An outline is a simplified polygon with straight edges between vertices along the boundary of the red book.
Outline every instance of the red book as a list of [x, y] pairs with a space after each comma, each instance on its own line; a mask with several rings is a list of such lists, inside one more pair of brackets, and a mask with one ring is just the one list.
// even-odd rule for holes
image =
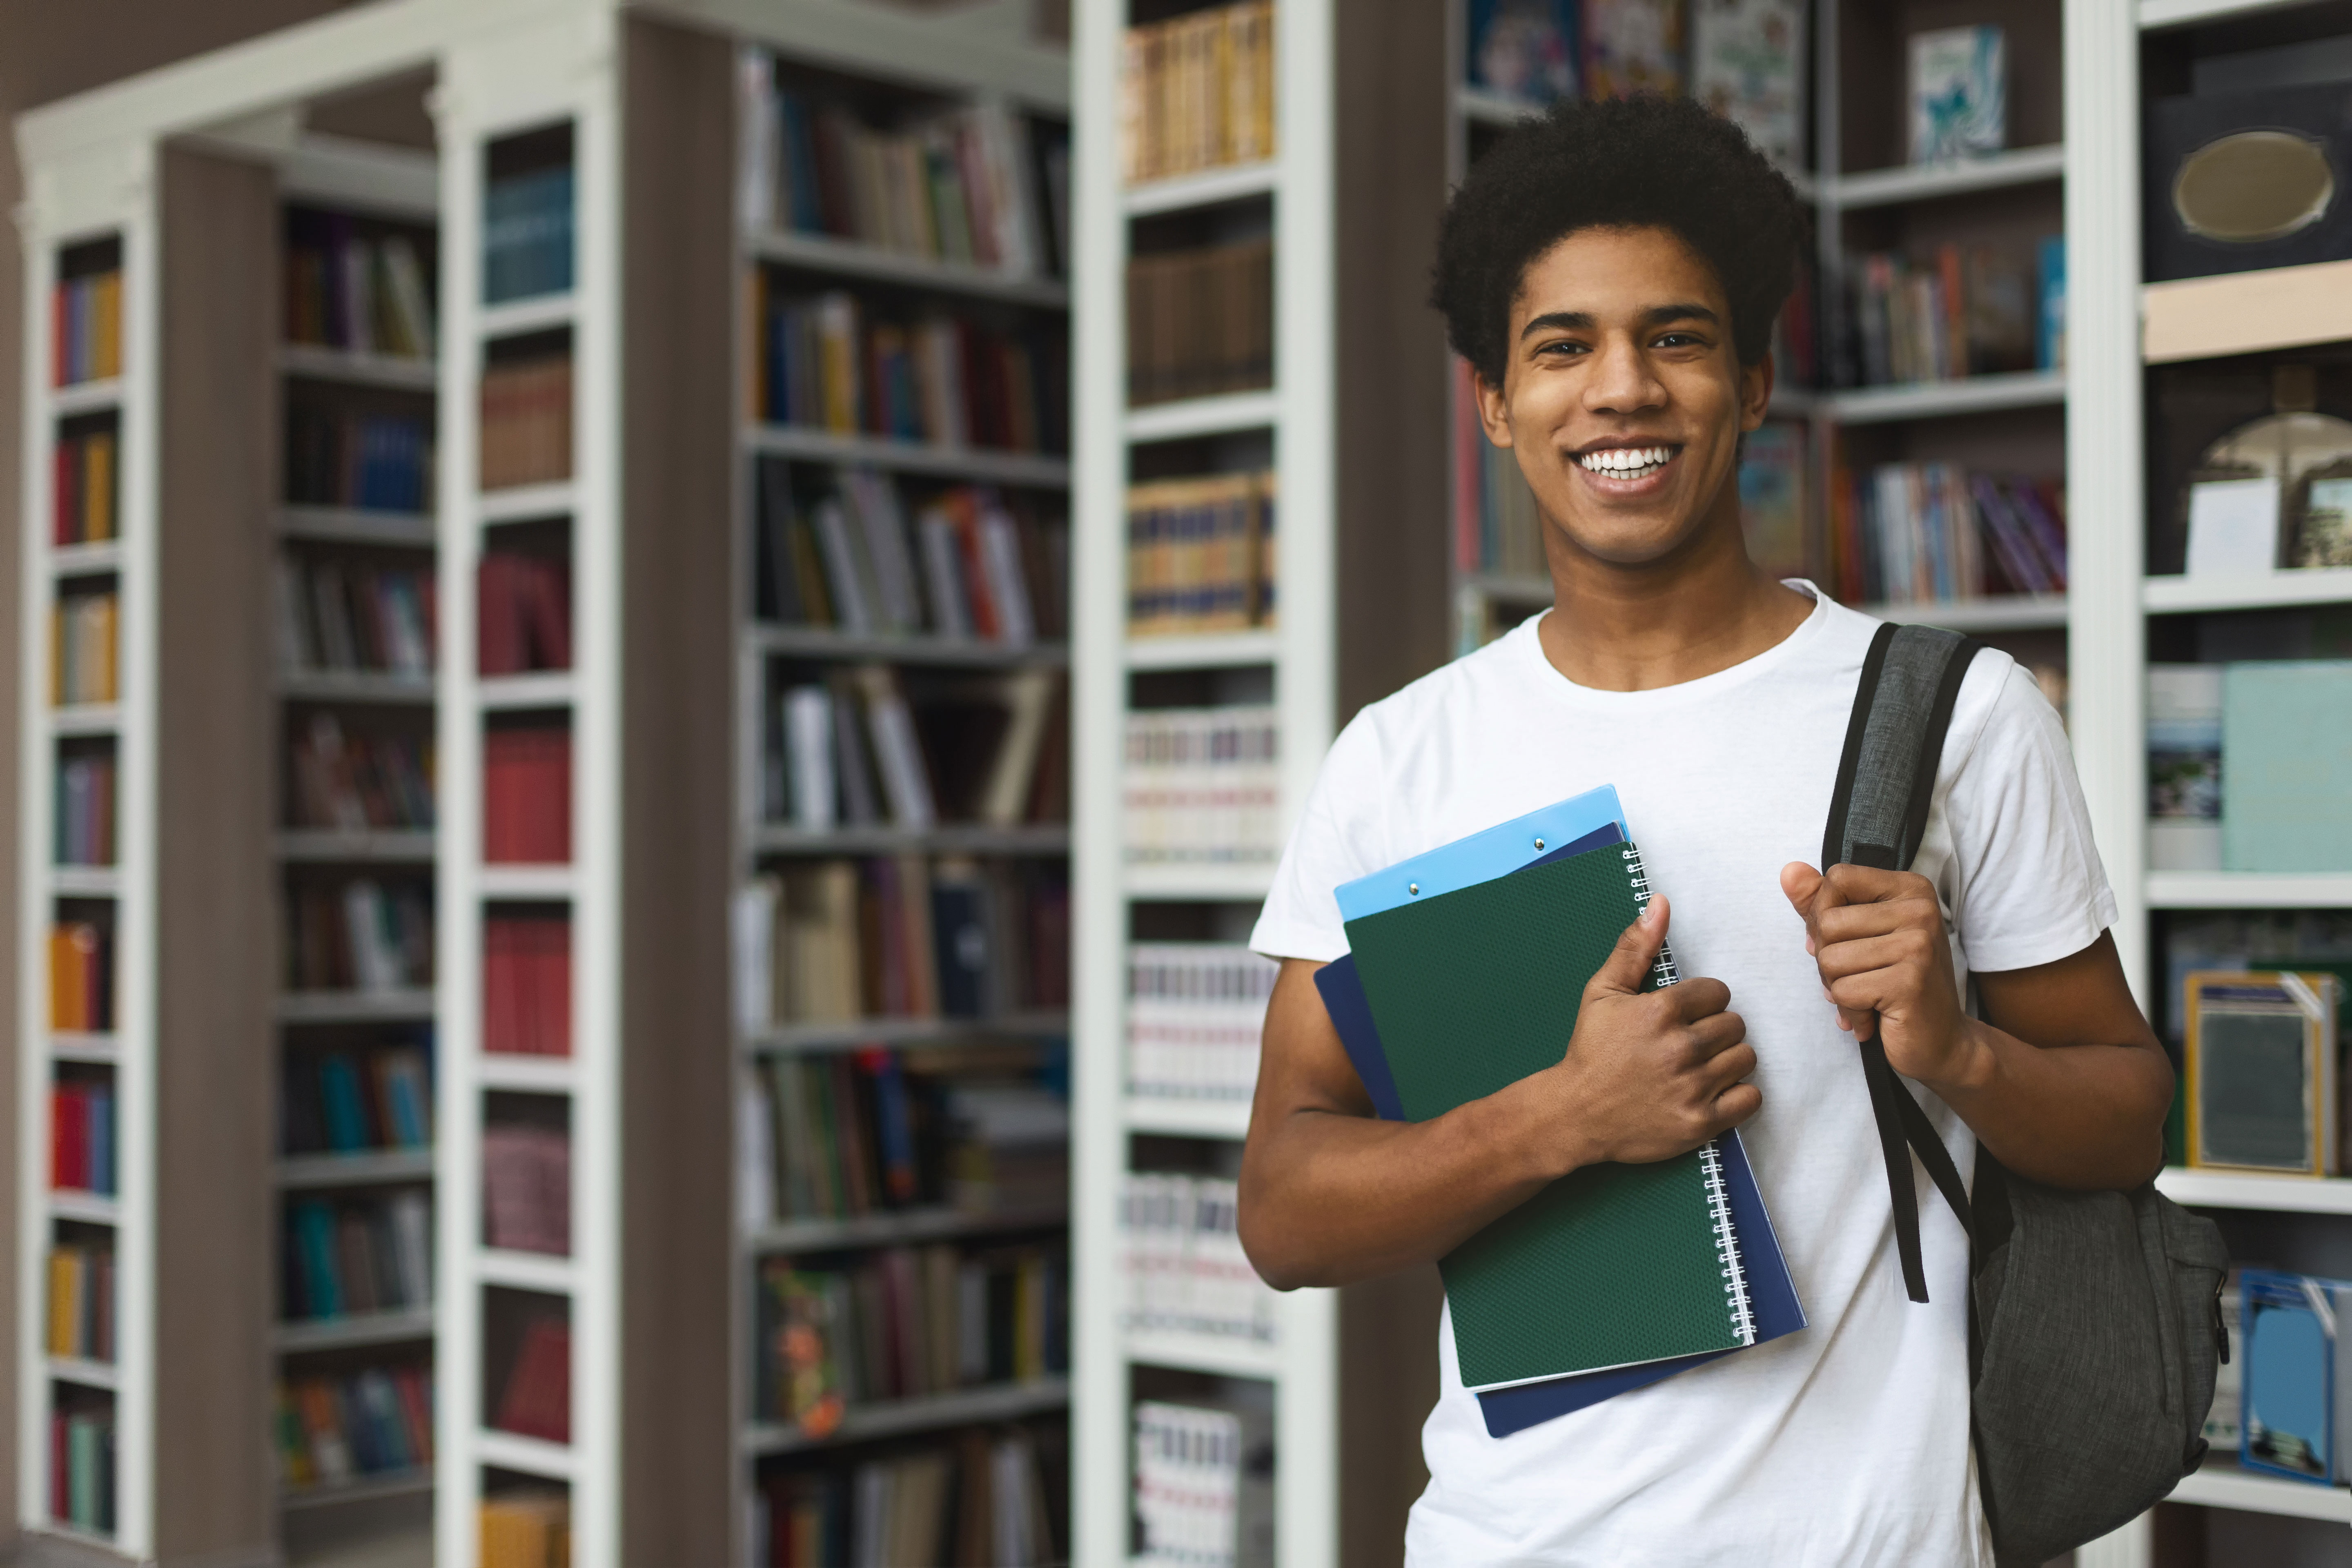
[[55, 1411], [50, 1417], [50, 1513], [53, 1520], [61, 1522], [71, 1522], [70, 1464], [68, 1416], [64, 1411]]
[[556, 1443], [568, 1443], [571, 1337], [568, 1322], [544, 1316], [529, 1325], [500, 1399], [495, 1426], [501, 1430]]
[[539, 972], [540, 989], [538, 996], [542, 1052], [562, 1058], [572, 1056], [572, 975], [570, 921], [551, 920], [541, 922]]
[[564, 670], [572, 667], [569, 575], [560, 562], [541, 558], [530, 559], [524, 579], [523, 616], [527, 618], [530, 647], [541, 668]]
[[494, 918], [484, 921], [482, 963], [483, 1020], [483, 1049], [488, 1053], [511, 1053], [521, 1049], [515, 949], [516, 921]]
[[53, 1089], [52, 1147], [52, 1180], [55, 1189], [86, 1190], [89, 1183], [89, 1110], [88, 1093], [77, 1087], [59, 1085]]
[[429, 1399], [422, 1371], [411, 1365], [394, 1370], [392, 1378], [410, 1449], [418, 1465], [431, 1464], [433, 1457], [433, 1426]]
[[485, 677], [516, 674], [526, 668], [520, 635], [521, 620], [517, 612], [517, 579], [523, 563], [513, 554], [492, 552], [484, 555], [477, 570], [478, 673]]

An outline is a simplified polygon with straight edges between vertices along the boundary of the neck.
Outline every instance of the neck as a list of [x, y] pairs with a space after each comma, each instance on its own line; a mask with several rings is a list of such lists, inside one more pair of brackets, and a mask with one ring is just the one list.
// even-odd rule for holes
[[1793, 633], [1811, 611], [1811, 600], [1772, 579], [1749, 561], [1740, 529], [1736, 483], [1726, 483], [1724, 495], [1692, 538], [1657, 560], [1631, 564], [1605, 560], [1579, 546], [1565, 531], [1547, 519], [1544, 538], [1557, 610], [1538, 627], [1540, 645], [1552, 667], [1576, 684], [1603, 690], [1639, 691], [1682, 684], [1732, 667], [1768, 650]]

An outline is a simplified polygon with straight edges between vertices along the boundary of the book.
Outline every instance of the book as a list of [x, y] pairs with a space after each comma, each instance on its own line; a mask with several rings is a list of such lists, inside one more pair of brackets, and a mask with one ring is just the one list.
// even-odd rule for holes
[[1274, 1398], [1271, 1385], [1232, 1384], [1215, 1405], [1141, 1399], [1135, 1404], [1133, 1504], [1142, 1552], [1137, 1562], [1153, 1568], [1210, 1562], [1239, 1568], [1271, 1568], [1275, 1562], [1274, 1473], [1276, 1448]]
[[1119, 87], [1119, 153], [1123, 180], [1129, 184], [1166, 178], [1200, 170], [1270, 159], [1276, 152], [1275, 21], [1273, 0], [1244, 0], [1126, 29]]
[[283, 1220], [281, 1315], [288, 1321], [320, 1320], [427, 1306], [433, 1299], [430, 1196], [425, 1190], [409, 1188], [384, 1196], [343, 1200], [303, 1196], [288, 1203]]
[[1272, 385], [1274, 241], [1264, 238], [1137, 255], [1128, 261], [1126, 276], [1128, 395], [1130, 406], [1268, 387]]
[[2007, 64], [2004, 30], [1997, 26], [1979, 25], [1920, 32], [1910, 37], [1907, 111], [1909, 162], [1917, 164], [1975, 157], [2002, 151], [2006, 145]]
[[299, 829], [352, 832], [432, 829], [436, 821], [433, 788], [433, 745], [427, 738], [412, 733], [347, 731], [337, 713], [316, 710], [289, 738], [288, 826]]
[[1128, 634], [1137, 637], [1244, 629], [1272, 622], [1271, 474], [1240, 473], [1131, 486], [1127, 494]]
[[1119, 1210], [1125, 1292], [1121, 1312], [1122, 1326], [1131, 1331], [1192, 1333], [1268, 1345], [1276, 1342], [1276, 1294], [1253, 1269], [1238, 1237], [1238, 1185], [1233, 1179], [1173, 1173], [1129, 1172], [1122, 1178]]
[[572, 1028], [572, 941], [570, 918], [562, 914], [502, 913], [487, 916], [482, 922], [482, 1049], [488, 1053], [570, 1057]]
[[2147, 667], [2147, 726], [2149, 867], [2159, 870], [2220, 870], [2221, 867], [2223, 665], [2152, 664]]
[[492, 175], [485, 190], [482, 234], [483, 302], [491, 306], [527, 297], [568, 291], [572, 287], [575, 175], [569, 160], [559, 164]]
[[483, 860], [488, 864], [564, 864], [572, 856], [572, 739], [569, 725], [536, 723], [526, 726], [489, 728], [482, 737], [483, 795]]
[[1685, 89], [1685, 8], [1681, 0], [1584, 0], [1582, 16], [1583, 93], [1589, 99], [1624, 97], [1643, 92], [1679, 97]]
[[2187, 1158], [2192, 1167], [2325, 1176], [2339, 1168], [2339, 976], [2324, 971], [2193, 972], [2184, 977]]
[[373, 1475], [388, 1475], [429, 1467], [433, 1461], [433, 1374], [427, 1363], [411, 1361], [367, 1366], [352, 1373], [280, 1379], [275, 1387], [273, 1430], [281, 1481], [290, 1491]]
[[50, 609], [50, 689], [53, 707], [112, 703], [119, 696], [119, 598], [116, 590], [91, 593], [61, 592]]
[[1066, 1437], [1059, 1424], [1029, 1424], [991, 1428], [969, 1427], [920, 1447], [871, 1458], [824, 1460], [766, 1473], [751, 1501], [749, 1536], [754, 1562], [801, 1568], [837, 1563], [1043, 1563], [1067, 1560], [1067, 1520], [1047, 1501], [1066, 1491]]
[[1122, 786], [1124, 857], [1130, 863], [1273, 863], [1281, 850], [1276, 717], [1271, 706], [1239, 705], [1219, 708], [1138, 710], [1127, 715]]
[[421, 516], [430, 512], [435, 454], [433, 422], [428, 415], [383, 412], [305, 393], [290, 397], [286, 414], [285, 497], [291, 505], [352, 509]]
[[434, 235], [430, 227], [395, 227], [341, 213], [291, 206], [286, 216], [284, 336], [289, 342], [422, 361], [433, 358], [436, 336], [431, 282], [436, 272]]
[[1533, 105], [1574, 96], [1578, 86], [1578, 0], [1471, 0], [1464, 14], [1467, 30], [1464, 63], [1470, 86]]
[[57, 1032], [73, 1034], [107, 1034], [113, 1025], [113, 943], [111, 921], [64, 921], [51, 926], [48, 947], [49, 967], [50, 1027]]
[[496, 1429], [557, 1444], [570, 1442], [572, 1333], [570, 1324], [560, 1310], [535, 1311], [527, 1321], [498, 1398], [490, 1425]]
[[486, 549], [477, 569], [478, 672], [486, 678], [572, 668], [572, 611], [569, 562], [562, 557], [520, 550]]
[[283, 1155], [346, 1154], [430, 1148], [433, 1141], [432, 1030], [428, 1024], [401, 1030], [414, 1042], [288, 1054], [282, 1068], [278, 1103], [278, 1149]]
[[51, 544], [61, 547], [107, 542], [118, 537], [119, 451], [117, 434], [110, 422], [99, 426], [68, 425], [61, 431], [52, 449]]
[[115, 1360], [115, 1261], [111, 1241], [59, 1244], [47, 1255], [46, 1350], [49, 1355], [110, 1363]]
[[1806, 143], [1805, 6], [1801, 0], [1695, 0], [1690, 17], [1692, 95], [1716, 113], [1739, 126], [1751, 143], [1785, 170], [1801, 167]]
[[[101, 270], [79, 272], [58, 279], [52, 291], [51, 385], [60, 388], [90, 381], [110, 379], [121, 374], [121, 274], [119, 264]], [[73, 265], [70, 254], [63, 265]]]
[[2352, 1291], [2346, 1283], [2248, 1268], [2240, 1273], [2242, 1333], [2244, 1353], [2240, 1461], [2249, 1468], [2324, 1485], [2334, 1483], [2342, 1462], [2336, 1415], [2336, 1305], [2339, 1294]]
[[560, 1128], [502, 1121], [486, 1125], [481, 1135], [481, 1164], [484, 1201], [484, 1243], [492, 1247], [562, 1256], [571, 1255], [571, 1168], [569, 1135]]
[[1127, 1079], [1130, 1095], [1247, 1103], [1255, 1090], [1264, 1016], [1280, 965], [1239, 944], [1202, 942], [1136, 942], [1128, 952]]
[[1742, 520], [1749, 556], [1762, 571], [1778, 579], [1808, 575], [1806, 485], [1807, 446], [1803, 426], [1789, 421], [1769, 421], [1746, 435], [1738, 472]]
[[2352, 660], [2257, 660], [2227, 665], [2222, 685], [2222, 865], [2232, 871], [2318, 871], [2352, 869], [2352, 814], [2344, 809], [2352, 794]]
[[566, 1493], [533, 1489], [506, 1490], [483, 1498], [477, 1507], [478, 1568], [558, 1568], [572, 1562], [571, 1500]]
[[108, 752], [59, 755], [53, 772], [52, 862], [58, 866], [106, 867], [115, 864], [116, 771], [114, 755]]
[[305, 879], [287, 889], [287, 989], [297, 992], [386, 992], [425, 987], [432, 983], [433, 925], [428, 883], [408, 880], [388, 883], [368, 876], [340, 879]]
[[430, 566], [397, 567], [291, 552], [278, 558], [273, 581], [280, 667], [289, 671], [356, 670], [424, 679], [434, 671], [437, 644], [437, 582]]
[[572, 474], [574, 383], [572, 354], [568, 347], [553, 353], [539, 351], [527, 355], [491, 361], [482, 371], [478, 396], [478, 484], [485, 490], [563, 481]]

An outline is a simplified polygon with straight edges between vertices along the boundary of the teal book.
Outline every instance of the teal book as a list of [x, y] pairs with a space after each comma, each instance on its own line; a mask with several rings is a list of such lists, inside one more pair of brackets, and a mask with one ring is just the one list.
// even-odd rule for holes
[[[1558, 1182], [1440, 1259], [1465, 1386], [1481, 1390], [1750, 1345], [1757, 1339], [1718, 1155], [1711, 1145], [1663, 1163], [1590, 1166]], [[1406, 1120], [1425, 1121], [1559, 1062], [1574, 1032], [1582, 991], [1648, 897], [1638, 850], [1628, 841], [1428, 896], [1346, 921], [1350, 947]], [[1643, 989], [1672, 983], [1671, 960], [1663, 956]]]
[[2224, 668], [2222, 690], [2221, 827], [2223, 868], [2240, 871], [2352, 871], [2352, 660], [2236, 662]]

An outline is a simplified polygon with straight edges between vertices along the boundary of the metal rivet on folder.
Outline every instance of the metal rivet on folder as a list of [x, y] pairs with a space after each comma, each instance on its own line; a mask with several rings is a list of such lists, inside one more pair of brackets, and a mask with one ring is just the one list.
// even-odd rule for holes
[[1420, 891], [1418, 882], [1414, 883], [1410, 883], [1408, 888], [1409, 895], [1413, 896], [1417, 896]]
[[1534, 838], [1534, 848], [1540, 852], [1546, 847], [1545, 841], [1541, 837]]

